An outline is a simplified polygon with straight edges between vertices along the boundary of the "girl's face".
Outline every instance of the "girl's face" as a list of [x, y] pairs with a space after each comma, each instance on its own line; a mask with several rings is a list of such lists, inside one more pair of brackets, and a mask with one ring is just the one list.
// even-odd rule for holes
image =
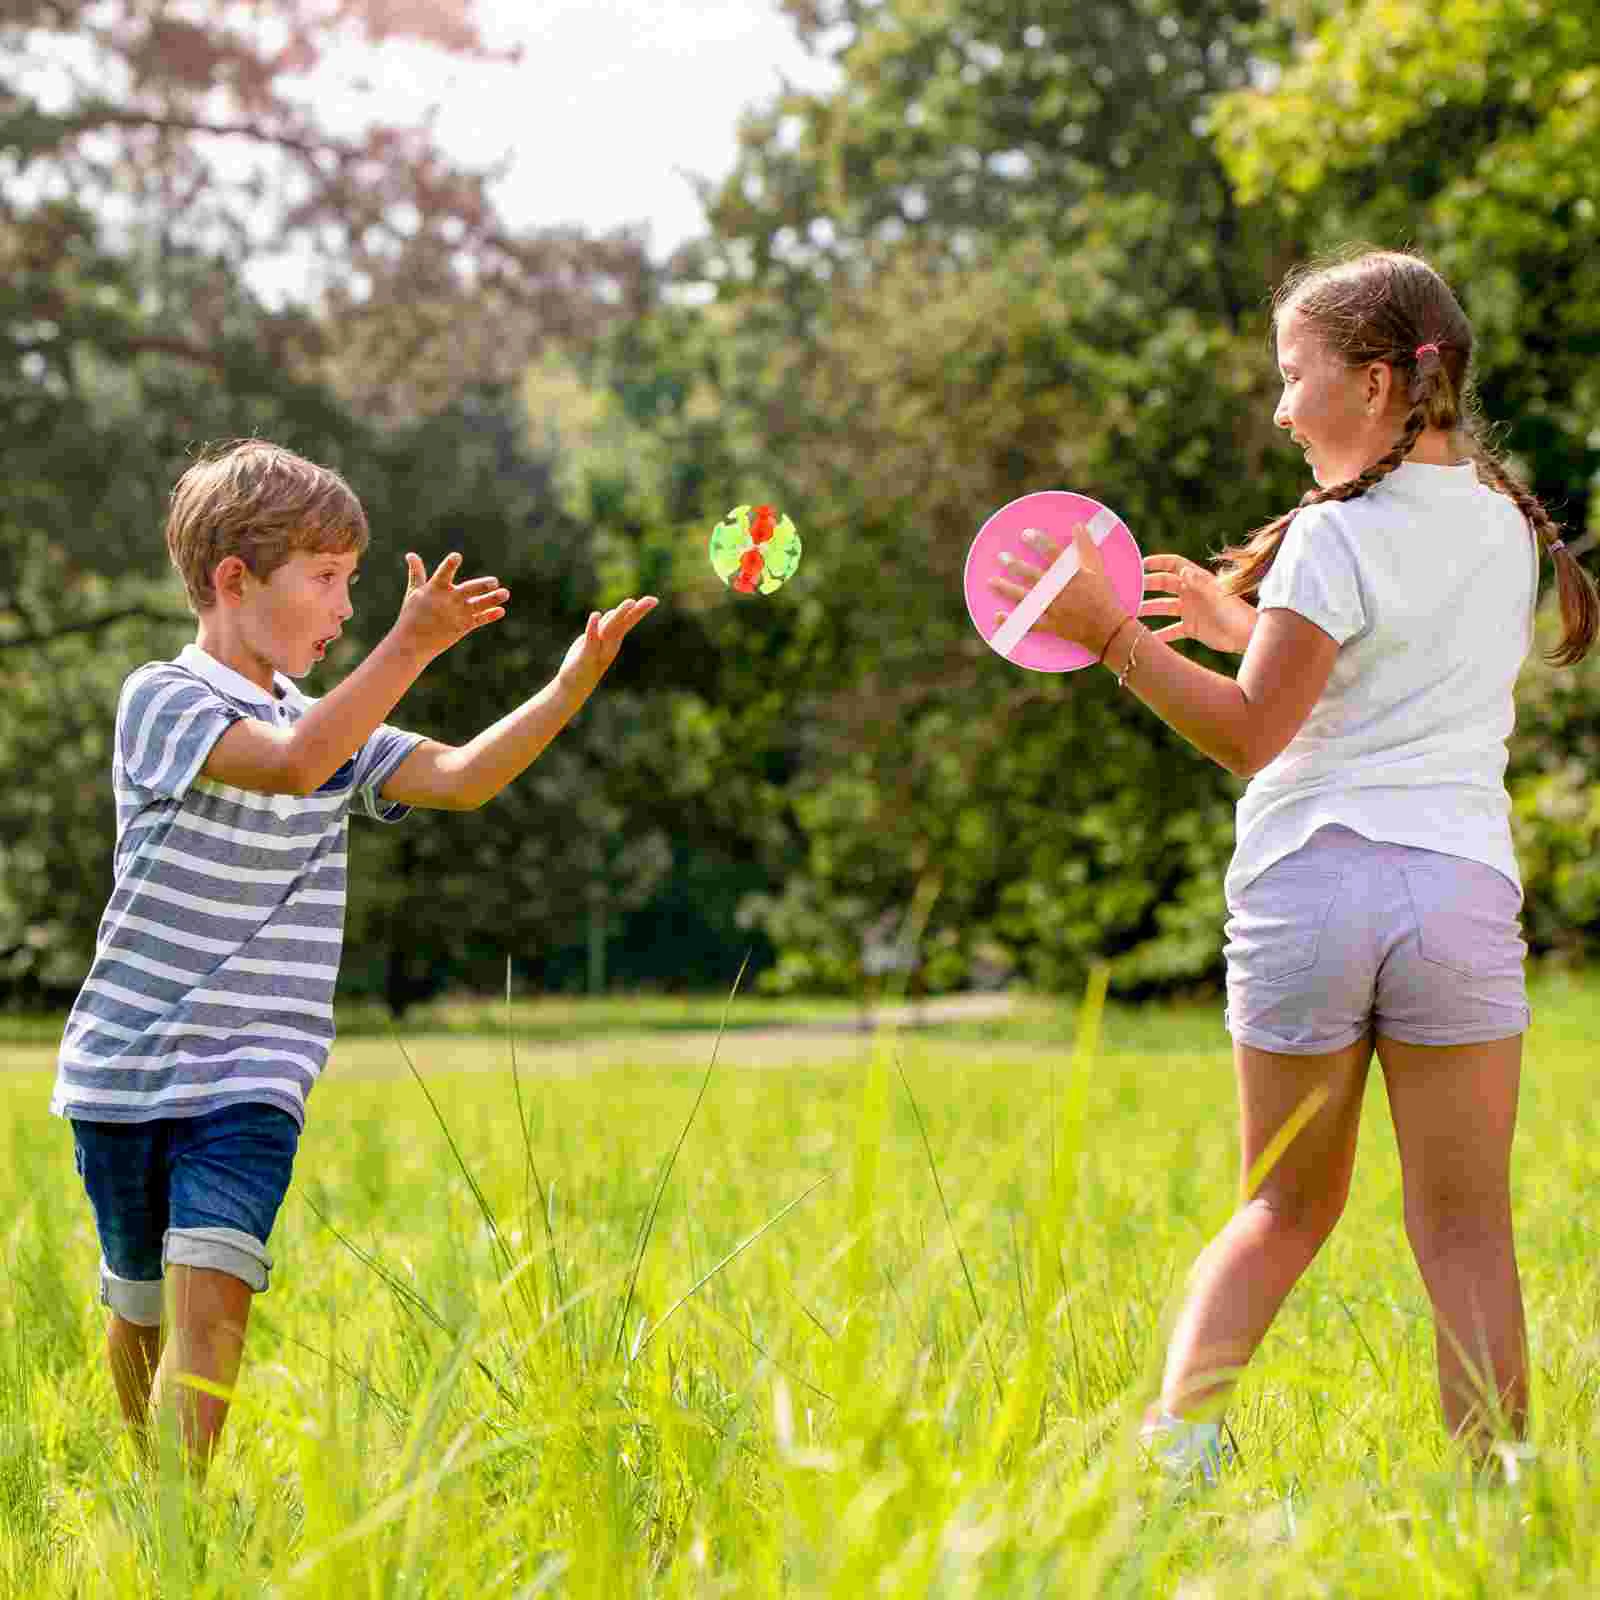
[[1384, 363], [1351, 368], [1325, 346], [1297, 311], [1291, 308], [1278, 317], [1275, 346], [1284, 388], [1273, 418], [1303, 450], [1318, 486], [1325, 487], [1354, 478], [1393, 447], [1393, 428], [1384, 422], [1393, 374]]

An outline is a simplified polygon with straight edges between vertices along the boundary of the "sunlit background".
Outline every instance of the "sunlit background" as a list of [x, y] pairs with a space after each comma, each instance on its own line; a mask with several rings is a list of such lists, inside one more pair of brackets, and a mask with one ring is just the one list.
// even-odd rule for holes
[[486, 44], [521, 53], [515, 64], [469, 66], [416, 43], [353, 44], [331, 55], [311, 84], [327, 84], [335, 102], [324, 107], [331, 124], [346, 115], [354, 125], [365, 114], [365, 99], [342, 92], [353, 78], [372, 82], [387, 120], [408, 121], [435, 111], [438, 140], [458, 160], [475, 166], [508, 165], [494, 192], [508, 221], [518, 225], [578, 224], [596, 231], [644, 223], [653, 255], [663, 256], [704, 228], [694, 180], [720, 181], [733, 167], [739, 116], [791, 85], [819, 91], [837, 82], [838, 72], [824, 56], [806, 51], [773, 0], [480, 0], [477, 10]]

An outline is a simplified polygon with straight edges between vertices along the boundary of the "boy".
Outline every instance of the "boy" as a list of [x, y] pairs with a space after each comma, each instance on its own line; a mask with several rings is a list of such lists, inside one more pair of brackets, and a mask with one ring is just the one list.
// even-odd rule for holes
[[[230, 1390], [236, 1380], [252, 1295], [268, 1287], [267, 1238], [289, 1182], [306, 1098], [328, 1055], [344, 913], [347, 819], [352, 808], [391, 823], [415, 806], [462, 810], [480, 806], [526, 768], [592, 694], [629, 632], [657, 603], [651, 596], [592, 615], [547, 688], [459, 749], [389, 727], [383, 720], [429, 663], [467, 634], [503, 618], [509, 593], [493, 576], [456, 583], [461, 557], [451, 553], [429, 577], [418, 555], [407, 553], [408, 587], [396, 624], [357, 669], [321, 700], [306, 699], [292, 683], [321, 659], [353, 612], [349, 592], [369, 536], [363, 508], [341, 477], [288, 451], [254, 439], [230, 445], [185, 471], [172, 496], [165, 538], [198, 619], [198, 637], [174, 661], [144, 664], [127, 678], [119, 701], [112, 768], [118, 815], [114, 889], [99, 931], [95, 960], [67, 1022], [51, 1109], [72, 1122], [76, 1153], [102, 1245], [101, 1294], [112, 1315], [106, 1344], [121, 1411], [144, 1446], [152, 1407], [182, 1373]], [[177, 1383], [179, 1433], [198, 1472], [208, 1463], [227, 1413], [226, 1399]], [[171, 1329], [163, 1327], [163, 1277], [171, 1283]]]

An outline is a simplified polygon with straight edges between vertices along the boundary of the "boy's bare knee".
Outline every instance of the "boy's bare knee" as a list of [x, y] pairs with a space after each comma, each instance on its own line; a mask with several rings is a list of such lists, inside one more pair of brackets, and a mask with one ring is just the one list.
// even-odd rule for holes
[[254, 1290], [249, 1285], [228, 1273], [208, 1268], [185, 1266], [170, 1267], [174, 1325], [181, 1338], [188, 1344], [202, 1344], [211, 1347], [221, 1344], [243, 1345]]

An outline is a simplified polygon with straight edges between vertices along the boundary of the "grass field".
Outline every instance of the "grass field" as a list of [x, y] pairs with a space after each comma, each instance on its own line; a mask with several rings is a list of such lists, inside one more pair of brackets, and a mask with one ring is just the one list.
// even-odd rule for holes
[[862, 1038], [748, 1060], [731, 1031], [712, 1070], [644, 1034], [578, 1053], [530, 1030], [513, 1079], [508, 1037], [454, 1030], [407, 1041], [439, 1115], [389, 1039], [344, 1044], [317, 1096], [274, 1244], [275, 1286], [256, 1306], [242, 1387], [209, 1485], [195, 1493], [172, 1466], [141, 1474], [118, 1430], [94, 1294], [96, 1249], [63, 1126], [47, 1117], [48, 1030], [0, 1049], [0, 1100], [9, 1126], [0, 1340], [0, 1595], [11, 1596], [983, 1596], [1592, 1596], [1600, 1587], [1600, 1285], [1590, 1204], [1600, 1173], [1591, 994], [1579, 980], [1547, 979], [1536, 991], [1515, 1176], [1533, 1350], [1535, 1423], [1512, 1482], [1475, 1476], [1438, 1426], [1427, 1306], [1400, 1227], [1399, 1173], [1377, 1082], [1346, 1222], [1285, 1309], [1231, 1413], [1243, 1461], [1215, 1492], [1179, 1494], [1143, 1468], [1130, 1433], [1160, 1357], [1162, 1321], [1192, 1259], [1231, 1206], [1235, 1156], [1231, 1072], [1217, 1008], [1111, 1012], [1094, 1056], [1072, 1050], [1073, 1008], [1028, 1007], [1017, 1021], [902, 1036], [891, 1051]]

